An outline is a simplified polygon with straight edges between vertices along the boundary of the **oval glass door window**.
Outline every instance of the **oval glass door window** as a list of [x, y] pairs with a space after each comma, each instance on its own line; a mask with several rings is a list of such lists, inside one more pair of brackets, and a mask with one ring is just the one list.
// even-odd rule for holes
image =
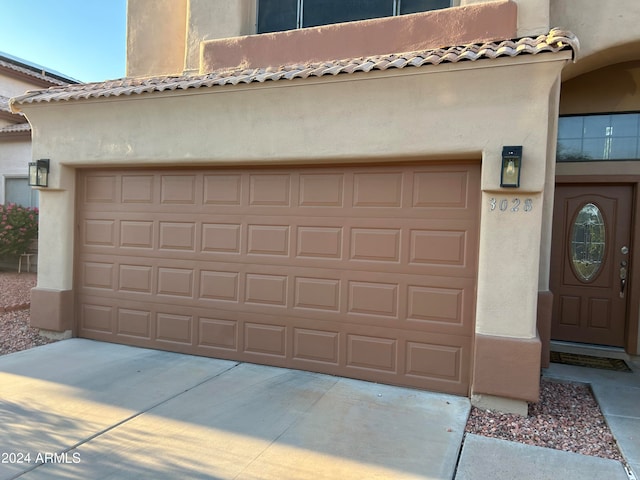
[[577, 277], [582, 281], [587, 282], [595, 278], [602, 266], [605, 252], [605, 228], [604, 219], [600, 210], [594, 203], [587, 203], [579, 211], [572, 227], [570, 236], [571, 242], [570, 254], [574, 271]]

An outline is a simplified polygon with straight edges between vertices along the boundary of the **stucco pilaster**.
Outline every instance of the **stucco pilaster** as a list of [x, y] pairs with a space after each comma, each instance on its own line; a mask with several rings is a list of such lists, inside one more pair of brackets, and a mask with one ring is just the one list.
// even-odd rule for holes
[[39, 253], [38, 264], [38, 287], [59, 290], [71, 290], [73, 285], [74, 236], [75, 202], [75, 171], [51, 159], [50, 187], [40, 189], [39, 243], [38, 248]]

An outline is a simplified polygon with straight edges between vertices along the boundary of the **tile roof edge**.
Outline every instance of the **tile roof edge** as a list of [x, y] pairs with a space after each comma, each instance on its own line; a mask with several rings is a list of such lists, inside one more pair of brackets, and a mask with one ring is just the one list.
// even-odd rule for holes
[[102, 82], [51, 87], [47, 89], [30, 91], [11, 99], [8, 104], [12, 112], [18, 113], [21, 105], [35, 103], [77, 100], [178, 90], [218, 86], [245, 84], [268, 81], [300, 79], [330, 75], [347, 74], [394, 68], [416, 67], [503, 57], [513, 57], [525, 54], [535, 55], [546, 52], [554, 53], [570, 50], [575, 63], [580, 48], [578, 39], [572, 32], [555, 27], [547, 34], [535, 36], [409, 52], [387, 54], [328, 61], [309, 64], [297, 64], [263, 68], [218, 70], [207, 74], [188, 76], [175, 75], [143, 78], [126, 78]]
[[31, 125], [28, 123], [17, 123], [19, 124], [7, 125], [3, 127], [0, 127], [0, 136], [14, 136], [22, 134], [31, 133]]

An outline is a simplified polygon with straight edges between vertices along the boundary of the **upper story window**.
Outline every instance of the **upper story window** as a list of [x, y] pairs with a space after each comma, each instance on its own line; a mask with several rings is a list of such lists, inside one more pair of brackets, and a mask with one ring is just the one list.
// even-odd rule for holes
[[451, 0], [258, 0], [258, 33], [264, 33], [289, 30], [351, 21], [414, 13], [451, 7]]
[[640, 160], [640, 113], [622, 113], [620, 114], [607, 114], [564, 116], [559, 119], [558, 130], [557, 161], [561, 162], [582, 161], [631, 160]]

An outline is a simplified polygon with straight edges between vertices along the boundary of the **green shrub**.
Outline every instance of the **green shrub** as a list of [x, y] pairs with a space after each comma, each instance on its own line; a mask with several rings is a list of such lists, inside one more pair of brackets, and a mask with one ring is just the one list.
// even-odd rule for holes
[[0, 205], [0, 256], [5, 256], [18, 255], [24, 253], [28, 248], [33, 239], [37, 237], [38, 231], [38, 208], [23, 207], [12, 203], [7, 205]]

